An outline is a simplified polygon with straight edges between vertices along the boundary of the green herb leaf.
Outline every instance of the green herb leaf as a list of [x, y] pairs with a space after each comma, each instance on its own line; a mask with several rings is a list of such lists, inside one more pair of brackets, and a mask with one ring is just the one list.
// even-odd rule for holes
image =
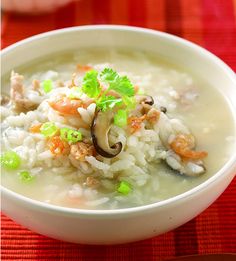
[[117, 78], [114, 82], [113, 81], [110, 85], [109, 89], [112, 89], [118, 92], [119, 94], [129, 96], [134, 96], [134, 88], [132, 84], [128, 78], [127, 76]]
[[117, 190], [119, 192], [124, 195], [128, 195], [131, 191], [132, 189], [131, 185], [127, 182], [125, 181], [121, 181]]
[[131, 110], [135, 108], [136, 106], [136, 102], [135, 97], [133, 97], [123, 96], [122, 98], [123, 102], [126, 106], [127, 110]]
[[53, 85], [52, 80], [48, 79], [46, 80], [44, 80], [42, 84], [43, 89], [45, 93], [49, 93], [53, 88]]
[[21, 159], [20, 157], [16, 152], [12, 151], [8, 151], [6, 152], [2, 155], [1, 156], [1, 165], [5, 168], [11, 170], [17, 169], [20, 165], [21, 163]]
[[22, 171], [19, 173], [19, 177], [22, 182], [27, 183], [32, 181], [35, 177], [31, 175], [28, 171]]
[[109, 68], [105, 68], [100, 74], [100, 76], [101, 80], [106, 81], [110, 83], [110, 82], [115, 81], [115, 79], [119, 77], [119, 76], [113, 69]]
[[123, 127], [127, 125], [127, 111], [125, 110], [118, 110], [116, 114], [114, 116], [114, 124], [120, 127]]
[[106, 111], [107, 109], [111, 109], [122, 104], [122, 100], [121, 98], [117, 98], [113, 96], [102, 96], [97, 102], [97, 107], [103, 111]]
[[100, 74], [101, 79], [105, 81], [110, 84], [108, 90], [113, 90], [117, 92], [122, 95], [131, 96], [135, 95], [134, 94], [134, 88], [127, 76], [119, 76], [117, 72], [116, 72], [110, 68], [105, 68]]
[[99, 94], [101, 90], [101, 88], [97, 78], [98, 76], [98, 72], [94, 70], [90, 70], [92, 71], [87, 72], [84, 77], [83, 79], [83, 83], [82, 90], [88, 97], [92, 98], [96, 98]]

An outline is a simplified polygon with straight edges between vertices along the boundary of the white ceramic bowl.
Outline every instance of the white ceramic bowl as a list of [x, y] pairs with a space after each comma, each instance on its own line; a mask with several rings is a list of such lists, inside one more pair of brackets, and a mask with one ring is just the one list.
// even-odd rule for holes
[[[135, 241], [155, 236], [173, 229], [183, 224], [193, 218], [209, 206], [225, 189], [233, 178], [236, 171], [236, 145], [232, 156], [224, 166], [213, 176], [200, 185], [178, 196], [156, 203], [134, 208], [115, 210], [84, 210], [67, 208], [55, 206], [33, 200], [13, 192], [3, 187], [2, 192], [2, 206], [3, 212], [17, 222], [30, 229], [44, 235], [65, 241], [90, 244], [114, 244]], [[84, 47], [100, 46], [127, 47], [154, 52], [174, 62], [190, 68], [213, 86], [220, 89], [221, 93], [226, 97], [234, 115], [234, 121], [236, 126], [236, 79], [232, 70], [220, 60], [212, 54], [200, 47], [187, 41], [168, 34], [151, 30], [124, 26], [83, 26], [54, 31], [32, 37], [11, 46], [2, 51], [3, 74], [15, 67], [51, 53]]]

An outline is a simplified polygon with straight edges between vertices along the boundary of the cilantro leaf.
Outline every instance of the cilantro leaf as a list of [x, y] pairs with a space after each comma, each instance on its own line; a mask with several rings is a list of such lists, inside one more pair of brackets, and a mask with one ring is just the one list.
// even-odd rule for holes
[[83, 80], [82, 90], [88, 97], [93, 98], [97, 97], [99, 94], [101, 90], [101, 88], [97, 78], [98, 76], [98, 72], [94, 70], [90, 70], [92, 71], [87, 72], [84, 77]]
[[135, 97], [122, 96], [122, 100], [124, 104], [125, 104], [127, 109], [130, 110], [134, 109], [136, 106], [136, 102]]
[[105, 68], [100, 74], [101, 80], [105, 81], [110, 82], [114, 81], [115, 79], [119, 77], [119, 76], [113, 69], [109, 68]]
[[117, 92], [122, 95], [130, 96], [134, 96], [134, 88], [132, 84], [128, 78], [127, 76], [123, 76], [116, 79], [115, 81], [110, 84], [109, 89], [115, 90]]
[[97, 107], [103, 111], [106, 111], [107, 109], [111, 109], [117, 105], [121, 105], [122, 104], [122, 100], [121, 98], [117, 98], [113, 96], [102, 96], [97, 102]]
[[100, 73], [101, 80], [105, 81], [109, 83], [109, 87], [108, 90], [113, 90], [117, 92], [122, 95], [130, 96], [134, 96], [134, 88], [127, 76], [119, 76], [117, 72], [116, 72], [110, 68], [106, 68]]

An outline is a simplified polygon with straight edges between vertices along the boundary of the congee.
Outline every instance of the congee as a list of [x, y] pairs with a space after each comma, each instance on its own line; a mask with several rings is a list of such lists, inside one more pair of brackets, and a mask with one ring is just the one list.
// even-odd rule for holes
[[114, 209], [132, 207], [158, 202], [182, 193], [200, 184], [219, 170], [227, 160], [232, 152], [234, 127], [230, 110], [222, 94], [204, 80], [197, 77], [191, 70], [167, 63], [159, 57], [136, 51], [94, 49], [77, 51], [54, 55], [37, 61], [24, 67], [15, 68], [3, 77], [3, 83], [1, 99], [1, 144], [2, 148], [1, 161], [2, 172], [1, 177], [3, 186], [27, 197], [51, 204], [74, 208], [93, 209]]

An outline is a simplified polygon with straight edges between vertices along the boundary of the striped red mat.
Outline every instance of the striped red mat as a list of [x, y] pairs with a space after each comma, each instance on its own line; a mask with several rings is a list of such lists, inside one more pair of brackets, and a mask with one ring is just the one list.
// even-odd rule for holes
[[[145, 27], [168, 32], [190, 40], [203, 46], [217, 55], [236, 71], [236, 0], [101, 0], [81, 0], [73, 2], [52, 14], [36, 16], [27, 16], [4, 13], [2, 19], [2, 44], [3, 48], [15, 42], [35, 34], [55, 29], [86, 24], [124, 24]], [[1, 260], [106, 260], [164, 260], [178, 256], [194, 254], [231, 252], [236, 254], [236, 179], [219, 199], [215, 203], [199, 216], [176, 230], [154, 238], [140, 242], [116, 246], [90, 246], [71, 244], [50, 239], [34, 233], [24, 228], [2, 215], [2, 224]]]

